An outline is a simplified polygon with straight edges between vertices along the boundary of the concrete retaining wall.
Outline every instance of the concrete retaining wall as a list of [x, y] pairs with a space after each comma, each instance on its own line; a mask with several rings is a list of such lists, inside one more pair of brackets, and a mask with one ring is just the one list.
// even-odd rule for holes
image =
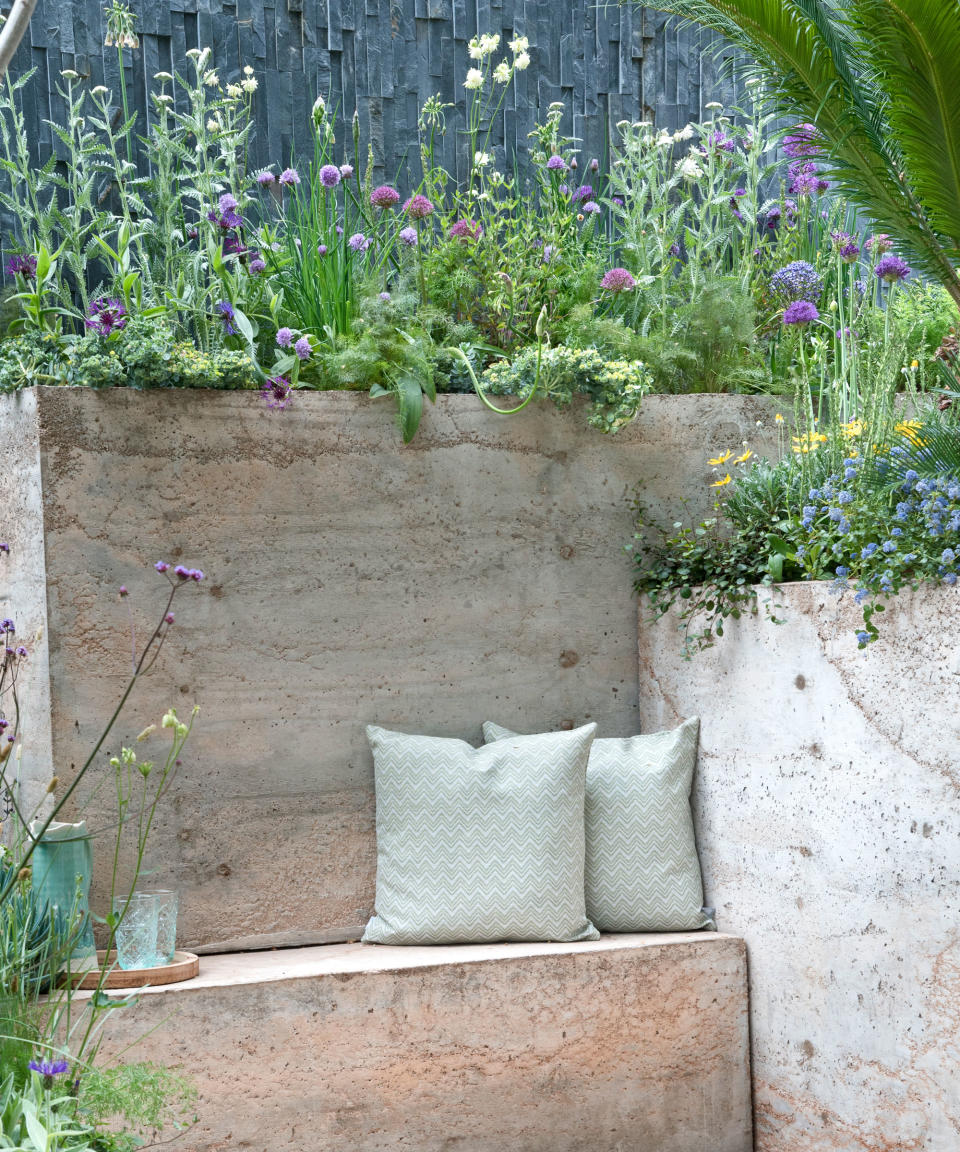
[[640, 614], [641, 726], [650, 731], [697, 712], [702, 718], [696, 806], [708, 901], [717, 904], [720, 928], [744, 936], [749, 947], [757, 1141], [759, 1152], [953, 1152], [960, 1147], [960, 721], [960, 598], [949, 588], [901, 595], [878, 620], [881, 641], [861, 653], [853, 636], [860, 610], [822, 585], [790, 585], [776, 591], [778, 626], [762, 615], [732, 624], [714, 649], [685, 662], [672, 619], [649, 624]]
[[[156, 881], [181, 890], [181, 943], [210, 948], [351, 939], [371, 911], [375, 867], [372, 765], [362, 729], [366, 722], [479, 740], [483, 718], [533, 730], [595, 719], [608, 735], [632, 734], [637, 724], [636, 619], [630, 560], [622, 550], [632, 535], [631, 493], [643, 480], [645, 501], [672, 519], [684, 497], [707, 510], [710, 453], [749, 438], [757, 450], [773, 447], [772, 406], [764, 400], [721, 396], [651, 397], [637, 423], [609, 439], [586, 427], [582, 414], [540, 406], [513, 418], [496, 417], [471, 396], [441, 396], [412, 445], [403, 448], [387, 407], [358, 394], [299, 394], [284, 413], [268, 412], [256, 394], [39, 389], [0, 400], [0, 431], [16, 448], [18, 468], [3, 476], [4, 514], [17, 547], [8, 564], [8, 603], [28, 591], [30, 619], [46, 616], [50, 680], [42, 652], [35, 662], [34, 753], [24, 764], [43, 788], [54, 766], [63, 780], [84, 759], [119, 695], [129, 668], [128, 606], [141, 636], [157, 617], [161, 582], [150, 566], [160, 557], [205, 569], [208, 580], [183, 594], [171, 642], [127, 709], [117, 734], [128, 741], [169, 706], [203, 708], [187, 759], [162, 809], [149, 860]], [[93, 828], [112, 824], [108, 788], [86, 814]], [[53, 750], [44, 729], [48, 683]]]

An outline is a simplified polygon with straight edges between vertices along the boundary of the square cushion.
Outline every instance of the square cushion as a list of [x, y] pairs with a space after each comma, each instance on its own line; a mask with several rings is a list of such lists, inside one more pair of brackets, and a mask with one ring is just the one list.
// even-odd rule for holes
[[[703, 908], [703, 886], [695, 839], [690, 799], [698, 742], [699, 720], [693, 717], [674, 730], [622, 739], [594, 739], [590, 753], [587, 774], [585, 817], [586, 833], [585, 884], [587, 915], [600, 931], [615, 932], [685, 931], [712, 926], [710, 915]], [[485, 740], [494, 742], [514, 736], [508, 729], [487, 721], [483, 726]]]
[[376, 910], [363, 935], [363, 942], [410, 945], [504, 941], [569, 941], [598, 939], [598, 933], [586, 917], [584, 899], [584, 806], [586, 771], [595, 723], [570, 732], [513, 737], [476, 749], [462, 740], [403, 734], [372, 726], [366, 728], [375, 763], [377, 851]]

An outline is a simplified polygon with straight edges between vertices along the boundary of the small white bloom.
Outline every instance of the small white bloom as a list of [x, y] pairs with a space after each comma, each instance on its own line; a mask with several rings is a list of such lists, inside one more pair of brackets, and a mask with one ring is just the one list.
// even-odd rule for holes
[[207, 121], [206, 126], [207, 131], [211, 133], [216, 133], [219, 129], [219, 124], [212, 118]]
[[636, 128], [649, 128], [653, 126], [653, 122], [648, 120], [641, 120], [643, 121], [634, 122], [633, 127]]
[[521, 71], [525, 70], [530, 65], [530, 55], [526, 52], [519, 53], [514, 61], [514, 66], [516, 70]]
[[71, 69], [65, 69], [60, 72], [61, 77], [70, 82], [76, 81], [80, 79], [80, 74]]
[[322, 95], [318, 95], [314, 103], [312, 110], [312, 114], [315, 118], [324, 114], [326, 106]]
[[154, 79], [163, 82], [173, 82], [173, 75], [167, 72], [162, 71], [154, 74]]
[[468, 70], [463, 86], [466, 90], [476, 90], [482, 87], [483, 81], [483, 74], [478, 68], [472, 68]]
[[706, 109], [711, 110], [718, 109], [722, 109], [723, 107], [722, 103], [714, 101], [708, 102], [705, 106]]
[[204, 75], [203, 80], [204, 85], [210, 88], [218, 88], [220, 85], [220, 80], [216, 70], [212, 70]]
[[152, 97], [157, 104], [166, 105], [173, 104], [173, 97], [169, 94], [164, 93], [162, 94], [156, 94]]
[[474, 161], [475, 167], [487, 167], [491, 162], [491, 157], [488, 153], [481, 151], [475, 151]]
[[243, 71], [246, 76], [252, 76], [254, 73], [254, 68], [248, 64], [244, 66]]
[[97, 85], [91, 90], [93, 95], [98, 96], [108, 94], [109, 90], [106, 86], [102, 85]]
[[695, 135], [695, 127], [689, 123], [678, 133], [679, 139], [686, 141], [694, 137]]
[[187, 51], [186, 53], [187, 57], [195, 61], [198, 61], [201, 55], [201, 51], [198, 47]]
[[489, 55], [497, 49], [500, 43], [500, 34], [488, 34], [480, 36], [480, 46], [485, 55]]
[[505, 61], [501, 61], [496, 67], [493, 72], [493, 77], [496, 83], [506, 84], [510, 81], [511, 71], [510, 67]]
[[685, 179], [697, 179], [703, 176], [703, 170], [694, 155], [691, 154], [679, 162], [677, 166], [678, 170]]
[[469, 41], [468, 48], [468, 52], [471, 59], [478, 60], [482, 60], [484, 55], [480, 42], [479, 37], [474, 37]]
[[525, 36], [519, 36], [509, 42], [508, 46], [513, 54], [517, 56], [521, 55], [527, 52], [529, 47], [529, 39]]
[[248, 77], [241, 82], [241, 86], [244, 92], [251, 94], [258, 90], [258, 80], [254, 77]]
[[242, 96], [243, 90], [240, 84], [229, 83], [226, 88], [227, 95], [232, 98], [239, 98]]

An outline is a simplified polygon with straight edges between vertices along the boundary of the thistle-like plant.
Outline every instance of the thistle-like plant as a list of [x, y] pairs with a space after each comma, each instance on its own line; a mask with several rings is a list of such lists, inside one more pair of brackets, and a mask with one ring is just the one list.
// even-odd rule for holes
[[780, 110], [814, 124], [828, 155], [831, 179], [879, 226], [892, 233], [916, 265], [940, 281], [960, 307], [960, 119], [960, 86], [956, 82], [956, 62], [960, 46], [960, 4], [952, 0], [658, 0], [652, 6], [690, 19], [718, 31], [749, 54], [770, 86]]

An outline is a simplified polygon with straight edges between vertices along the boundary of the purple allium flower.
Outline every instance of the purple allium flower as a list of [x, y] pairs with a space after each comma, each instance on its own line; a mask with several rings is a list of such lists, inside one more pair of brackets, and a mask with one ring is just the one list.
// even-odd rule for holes
[[853, 263], [860, 254], [860, 248], [852, 235], [842, 231], [833, 231], [831, 235], [834, 251], [837, 252], [846, 263]]
[[35, 278], [37, 267], [37, 258], [30, 254], [14, 254], [8, 260], [6, 266], [6, 272], [8, 276], [20, 275], [27, 279]]
[[341, 176], [339, 168], [332, 164], [327, 164], [322, 166], [319, 172], [319, 178], [322, 185], [327, 189], [331, 189], [337, 186], [341, 180]]
[[784, 137], [783, 146], [785, 154], [792, 158], [816, 156], [821, 153], [820, 135], [815, 125], [808, 123], [802, 123], [795, 126], [788, 135]]
[[636, 281], [629, 271], [620, 267], [616, 267], [607, 271], [601, 281], [600, 287], [608, 292], [617, 293], [634, 289]]
[[369, 242], [363, 233], [359, 232], [354, 234], [348, 239], [347, 244], [352, 250], [360, 252], [365, 251], [369, 246]]
[[247, 267], [250, 274], [255, 275], [261, 274], [265, 271], [267, 266], [265, 261], [259, 256], [255, 256], [249, 263]]
[[546, 168], [551, 171], [567, 171], [567, 165], [561, 156], [557, 155], [551, 155], [546, 163]]
[[163, 561], [157, 561], [154, 566], [156, 570], [160, 573], [164, 573], [168, 570], [170, 566], [167, 562]]
[[471, 220], [465, 219], [458, 219], [451, 227], [449, 231], [450, 237], [463, 241], [477, 241], [483, 233], [482, 225]]
[[596, 173], [599, 171], [599, 163], [598, 159], [594, 158], [590, 162], [589, 167], [591, 172]]
[[255, 177], [256, 183], [262, 188], [266, 188], [271, 186], [276, 182], [276, 178], [273, 173], [268, 170], [263, 170]]
[[269, 377], [260, 391], [268, 409], [284, 410], [292, 399], [292, 386], [289, 380], [282, 376]]
[[88, 317], [85, 321], [86, 327], [105, 337], [109, 336], [112, 332], [121, 330], [126, 326], [128, 317], [125, 306], [120, 299], [101, 297], [92, 302], [88, 311]]
[[587, 184], [581, 184], [576, 190], [573, 197], [576, 202], [592, 199], [593, 195], [593, 189], [591, 185]]
[[893, 246], [893, 242], [889, 234], [882, 233], [871, 236], [867, 241], [865, 247], [874, 257], [880, 257], [890, 250]]
[[342, 225], [338, 224], [335, 227], [335, 231], [338, 236], [342, 236], [344, 232]]
[[[281, 186], [290, 187], [301, 184], [300, 177], [295, 169], [288, 167], [278, 176], [278, 181]], [[321, 171], [321, 178], [322, 180], [323, 169]]]
[[348, 163], [344, 163], [339, 169], [341, 176], [344, 180], [348, 179], [354, 175], [354, 167]]
[[28, 1068], [33, 1071], [45, 1077], [52, 1078], [63, 1074], [68, 1071], [69, 1065], [67, 1060], [60, 1060], [48, 1061], [42, 1060], [38, 1061], [32, 1060], [28, 1063]]
[[805, 261], [795, 261], [774, 273], [770, 281], [770, 287], [773, 294], [788, 302], [804, 300], [814, 303], [819, 302], [822, 292], [822, 282], [811, 264]]
[[235, 316], [235, 311], [233, 306], [229, 300], [222, 300], [217, 303], [215, 307], [220, 314], [223, 325], [224, 331], [226, 335], [234, 335], [238, 332], [234, 324]]
[[820, 190], [821, 182], [816, 165], [808, 161], [798, 161], [790, 166], [788, 173], [791, 181], [787, 189], [790, 194], [798, 196], [805, 196], [817, 194]]
[[912, 270], [901, 257], [890, 254], [886, 254], [880, 259], [874, 269], [875, 275], [881, 280], [887, 283], [894, 283], [902, 280], [909, 276]]
[[405, 201], [404, 209], [411, 218], [419, 220], [429, 217], [434, 212], [434, 207], [427, 197], [421, 194], [417, 194]]
[[373, 206], [383, 209], [389, 209], [396, 205], [400, 200], [400, 194], [393, 186], [381, 185], [374, 189], [370, 195], [370, 201]]
[[418, 242], [418, 237], [415, 228], [409, 226], [401, 229], [398, 235], [402, 243], [408, 247], [416, 246]]
[[294, 349], [297, 356], [301, 361], [305, 361], [309, 360], [312, 352], [310, 342], [308, 337], [304, 335], [299, 338], [294, 345]]
[[275, 339], [278, 346], [284, 348], [289, 348], [293, 340], [293, 331], [288, 327], [284, 326], [277, 330]]
[[164, 622], [169, 625], [173, 625], [175, 617], [173, 612], [167, 612], [164, 617]]
[[236, 210], [239, 206], [238, 200], [229, 192], [223, 194], [219, 197], [218, 204], [220, 212], [225, 214]]
[[549, 263], [556, 253], [556, 248], [552, 245], [545, 245], [543, 250], [542, 261], [544, 263]]
[[783, 323], [790, 326], [803, 325], [816, 321], [819, 317], [819, 312], [815, 304], [807, 300], [801, 299], [793, 302], [786, 308], [783, 317]]

